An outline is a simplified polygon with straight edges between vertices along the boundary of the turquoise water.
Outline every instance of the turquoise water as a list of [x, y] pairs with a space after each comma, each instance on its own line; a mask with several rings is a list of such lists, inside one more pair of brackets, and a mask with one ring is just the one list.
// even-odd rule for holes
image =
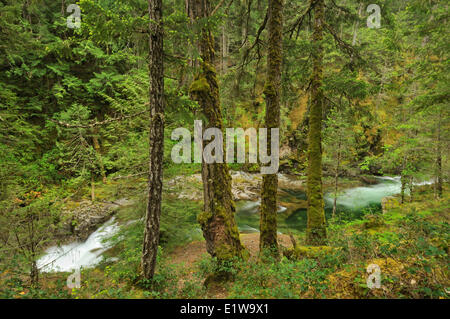
[[[59, 247], [50, 247], [38, 262], [38, 266], [43, 272], [60, 271], [70, 271], [84, 267], [92, 267], [102, 259], [102, 253], [110, 247], [104, 240], [117, 232], [120, 227], [113, 218], [89, 236], [85, 242], [75, 242]], [[368, 210], [381, 210], [381, 199], [386, 196], [394, 195], [400, 192], [400, 182], [398, 178], [383, 177], [379, 179], [380, 183], [373, 185], [348, 189], [339, 194], [337, 202], [337, 215], [344, 220], [352, 220], [361, 218]], [[282, 189], [280, 202], [290, 203], [289, 208], [280, 206], [278, 210], [278, 230], [282, 233], [298, 233], [305, 230], [307, 220], [304, 202], [307, 198], [303, 191], [290, 189]], [[260, 201], [238, 201], [236, 218], [240, 232], [245, 233], [259, 232], [259, 211]], [[327, 218], [331, 218], [333, 198], [329, 194], [325, 194], [325, 210]]]
[[[379, 183], [374, 185], [358, 187], [347, 189], [338, 194], [337, 203], [337, 216], [344, 221], [359, 219], [365, 214], [371, 211], [380, 211], [382, 198], [400, 193], [401, 188], [401, 184], [398, 177], [377, 177]], [[278, 230], [282, 233], [286, 233], [290, 232], [297, 233], [301, 232], [305, 230], [307, 221], [306, 208], [302, 204], [294, 205], [287, 209], [279, 209], [278, 217], [277, 221], [278, 225]], [[260, 202], [241, 201], [237, 203], [237, 211], [236, 218], [238, 225], [240, 231], [246, 233], [259, 232], [259, 210]], [[300, 190], [286, 189], [282, 189], [280, 201], [288, 203], [296, 203], [300, 200], [307, 200], [306, 193]], [[332, 194], [324, 194], [326, 219], [330, 219], [332, 214], [333, 200]]]

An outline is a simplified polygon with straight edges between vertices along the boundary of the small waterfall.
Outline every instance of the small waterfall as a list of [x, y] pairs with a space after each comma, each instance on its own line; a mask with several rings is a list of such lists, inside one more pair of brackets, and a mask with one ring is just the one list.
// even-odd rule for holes
[[[383, 182], [374, 185], [358, 187], [345, 190], [338, 195], [337, 200], [337, 205], [347, 207], [353, 209], [359, 209], [372, 204], [380, 204], [382, 199], [387, 196], [391, 196], [400, 193], [401, 187], [400, 177], [390, 177], [386, 176], [384, 177], [376, 177]], [[329, 206], [333, 204], [333, 195], [328, 192], [325, 196], [325, 200]]]
[[[58, 247], [54, 246], [47, 249], [45, 253], [38, 261], [38, 268], [44, 272], [60, 271], [69, 272], [82, 267], [92, 267], [102, 260], [102, 254], [111, 247], [104, 241], [119, 231], [119, 226], [113, 217], [92, 234], [83, 242], [75, 242]], [[400, 193], [401, 189], [400, 177], [387, 177], [375, 177], [380, 180], [379, 184], [353, 188], [342, 191], [338, 194], [337, 203], [343, 210], [354, 211], [361, 211], [362, 208], [375, 204], [380, 204], [383, 197], [394, 195]], [[259, 215], [258, 213], [261, 202], [259, 201], [243, 201], [238, 203], [236, 217], [238, 224], [239, 230], [244, 233], [248, 233], [259, 232]], [[287, 229], [300, 230], [306, 228], [306, 209], [302, 208], [296, 209], [291, 215], [287, 217], [282, 213], [288, 209], [280, 205], [278, 209], [279, 217], [279, 229]], [[326, 211], [329, 210], [333, 203], [333, 195], [329, 193], [325, 195]], [[306, 199], [304, 192], [296, 190], [285, 190], [291, 195], [299, 198]], [[433, 181], [416, 182], [415, 185], [422, 185], [434, 183]], [[136, 222], [137, 220], [128, 222], [131, 223]], [[356, 215], [351, 218], [357, 218]], [[201, 233], [201, 229], [197, 230]]]
[[38, 268], [43, 272], [52, 272], [54, 271], [69, 272], [82, 267], [92, 267], [102, 260], [102, 253], [106, 251], [110, 247], [105, 243], [105, 239], [109, 238], [117, 232], [119, 228], [118, 224], [115, 222], [115, 218], [113, 217], [88, 237], [88, 239], [84, 242], [75, 242], [65, 245], [59, 247], [55, 246], [48, 248], [43, 256], [38, 261]]

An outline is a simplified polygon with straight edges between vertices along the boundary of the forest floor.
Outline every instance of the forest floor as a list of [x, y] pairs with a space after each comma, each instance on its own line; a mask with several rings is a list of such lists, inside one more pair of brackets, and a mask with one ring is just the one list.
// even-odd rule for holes
[[[179, 265], [184, 264], [185, 267], [189, 267], [193, 265], [203, 257], [206, 253], [206, 246], [205, 241], [196, 241], [183, 246], [177, 247], [170, 253], [168, 257], [174, 265]], [[257, 258], [259, 251], [259, 233], [252, 233], [250, 234], [241, 234], [240, 237], [242, 243], [251, 255], [251, 258]], [[283, 246], [288, 248], [292, 247], [291, 241], [288, 235], [282, 234], [278, 234], [278, 243]]]
[[[206, 251], [206, 245], [205, 241], [196, 241], [183, 246], [176, 247], [167, 257], [171, 264], [181, 267], [188, 273], [188, 276], [180, 278], [179, 287], [181, 288], [187, 280], [194, 280], [193, 274], [195, 274], [198, 270], [198, 263], [207, 256]], [[259, 233], [253, 233], [249, 234], [240, 234], [241, 242], [250, 254], [250, 261], [256, 262], [259, 252]], [[212, 285], [208, 291], [208, 298], [217, 298], [222, 299], [227, 297], [227, 292], [226, 288], [220, 285]], [[279, 245], [288, 248], [292, 248], [292, 243], [290, 237], [284, 234], [278, 234], [278, 241]]]
[[[201, 206], [197, 201], [167, 199], [163, 204], [165, 214], [161, 229], [161, 246], [157, 269], [153, 283], [143, 282], [139, 275], [143, 228], [142, 223], [127, 223], [139, 219], [145, 211], [145, 201], [136, 199], [134, 206], [125, 207], [117, 213], [116, 217], [123, 225], [114, 248], [108, 253], [116, 260], [106, 261], [95, 268], [84, 268], [81, 273], [81, 289], [67, 289], [66, 282], [69, 273], [41, 273], [39, 289], [30, 289], [26, 272], [18, 272], [13, 266], [0, 274], [0, 298], [247, 298], [450, 298], [449, 252], [450, 196], [446, 190], [442, 199], [435, 199], [431, 186], [417, 187], [413, 201], [407, 198], [405, 204], [400, 204], [398, 195], [387, 211], [366, 214], [361, 219], [350, 221], [329, 220], [328, 232], [329, 250], [317, 254], [298, 256], [294, 258], [282, 257], [280, 261], [258, 262], [259, 244], [259, 233], [241, 234], [241, 239], [251, 256], [248, 260], [238, 262], [226, 269], [232, 273], [231, 279], [224, 281], [210, 280], [218, 265], [209, 257], [195, 218]], [[370, 289], [367, 285], [367, 267], [371, 264], [377, 264], [381, 271], [381, 289]], [[131, 195], [130, 188], [99, 195], [109, 198]], [[279, 243], [286, 248], [293, 246], [289, 235], [279, 234]], [[295, 239], [299, 247], [304, 247], [304, 234], [296, 234]], [[134, 183], [136, 194], [142, 193], [140, 185]]]

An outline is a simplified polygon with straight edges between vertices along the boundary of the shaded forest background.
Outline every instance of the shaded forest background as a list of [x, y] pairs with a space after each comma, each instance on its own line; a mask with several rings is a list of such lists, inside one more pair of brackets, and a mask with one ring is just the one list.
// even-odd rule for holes
[[[10, 225], [20, 228], [35, 224], [39, 248], [47, 240], [45, 236], [61, 218], [59, 210], [69, 198], [88, 194], [92, 201], [99, 200], [96, 188], [128, 176], [144, 176], [148, 173], [149, 31], [148, 2], [141, 0], [82, 0], [77, 2], [81, 9], [81, 29], [69, 29], [66, 22], [68, 1], [30, 0], [0, 0], [0, 236], [3, 241], [2, 255], [10, 257], [9, 241], [25, 242], [29, 229], [23, 232], [25, 238], [11, 239]], [[442, 197], [444, 185], [448, 178], [449, 107], [448, 50], [448, 5], [447, 1], [391, 0], [376, 0], [381, 9], [381, 28], [367, 28], [367, 2], [327, 0], [324, 4], [323, 63], [323, 97], [322, 130], [323, 172], [325, 176], [355, 177], [362, 175], [401, 175], [402, 194], [416, 182], [433, 181], [433, 198]], [[211, 17], [193, 22], [186, 13], [186, 0], [163, 1], [164, 42], [165, 132], [163, 165], [165, 178], [201, 172], [200, 164], [174, 164], [169, 155], [175, 142], [170, 139], [172, 130], [180, 126], [193, 130], [193, 120], [203, 118], [201, 107], [192, 97], [192, 84], [200, 69], [198, 44], [200, 32], [206, 26], [211, 30], [216, 58], [213, 62], [218, 74], [223, 126], [228, 127], [265, 127], [266, 106], [265, 91], [268, 52], [267, 13], [268, 0], [211, 1], [213, 10]], [[311, 40], [314, 22], [309, 1], [285, 1], [284, 12], [282, 69], [280, 97], [281, 172], [303, 175], [307, 172], [307, 156], [314, 46]], [[40, 252], [38, 247], [19, 245], [15, 248], [33, 261]], [[231, 169], [252, 172], [260, 171], [258, 164], [230, 164]], [[45, 224], [37, 220], [51, 220]]]
[[[146, 170], [148, 142], [144, 112], [148, 102], [148, 68], [147, 2], [143, 1], [80, 1], [82, 20], [81, 29], [69, 29], [66, 24], [65, 1], [2, 1], [1, 38], [1, 174], [2, 200], [53, 184], [64, 184], [72, 187], [107, 176], [141, 173]], [[342, 1], [339, 6], [330, 0], [326, 21], [334, 33], [326, 33], [324, 41], [324, 88], [325, 100], [324, 119], [344, 121], [336, 125], [349, 127], [353, 139], [345, 139], [350, 153], [347, 165], [349, 173], [357, 174], [361, 170], [398, 174], [407, 166], [410, 173], [418, 178], [435, 175], [438, 122], [444, 128], [448, 128], [447, 86], [447, 5], [440, 1], [381, 1], [382, 29], [369, 29], [366, 25], [366, 4]], [[265, 106], [263, 92], [266, 65], [265, 52], [267, 45], [265, 32], [259, 32], [264, 24], [266, 1], [231, 1], [225, 3], [209, 21], [214, 31], [217, 69], [220, 75], [220, 91], [225, 125], [231, 127], [260, 127], [263, 123]], [[281, 102], [281, 117], [282, 145], [287, 145], [295, 151], [292, 160], [297, 172], [304, 171], [308, 109], [308, 94], [311, 69], [310, 24], [303, 14], [308, 2], [286, 2], [285, 13], [283, 75]], [[198, 53], [193, 46], [196, 25], [190, 26], [183, 1], [168, 1], [164, 3], [166, 116], [166, 150], [175, 142], [169, 140], [171, 129], [178, 127], [191, 128], [199, 113], [197, 104], [189, 98], [189, 89], [195, 70], [191, 62]], [[325, 155], [331, 159], [337, 128], [326, 135]], [[167, 150], [164, 163], [175, 170], [183, 168], [172, 165]], [[402, 165], [403, 154], [410, 154], [407, 165]], [[74, 127], [59, 126], [57, 121], [68, 123]], [[335, 33], [345, 43], [336, 42]], [[445, 151], [443, 163], [447, 163]]]

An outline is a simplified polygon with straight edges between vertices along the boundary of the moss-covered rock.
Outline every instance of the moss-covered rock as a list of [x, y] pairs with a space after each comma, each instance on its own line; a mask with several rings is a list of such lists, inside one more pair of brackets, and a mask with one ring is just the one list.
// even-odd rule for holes
[[292, 260], [298, 260], [304, 258], [317, 258], [324, 255], [333, 253], [335, 250], [335, 248], [328, 246], [296, 246], [295, 248], [291, 248], [283, 250], [283, 255]]
[[384, 226], [385, 224], [385, 223], [382, 216], [380, 215], [371, 214], [366, 216], [366, 221], [364, 221], [363, 226], [364, 229], [372, 229], [378, 227]]

